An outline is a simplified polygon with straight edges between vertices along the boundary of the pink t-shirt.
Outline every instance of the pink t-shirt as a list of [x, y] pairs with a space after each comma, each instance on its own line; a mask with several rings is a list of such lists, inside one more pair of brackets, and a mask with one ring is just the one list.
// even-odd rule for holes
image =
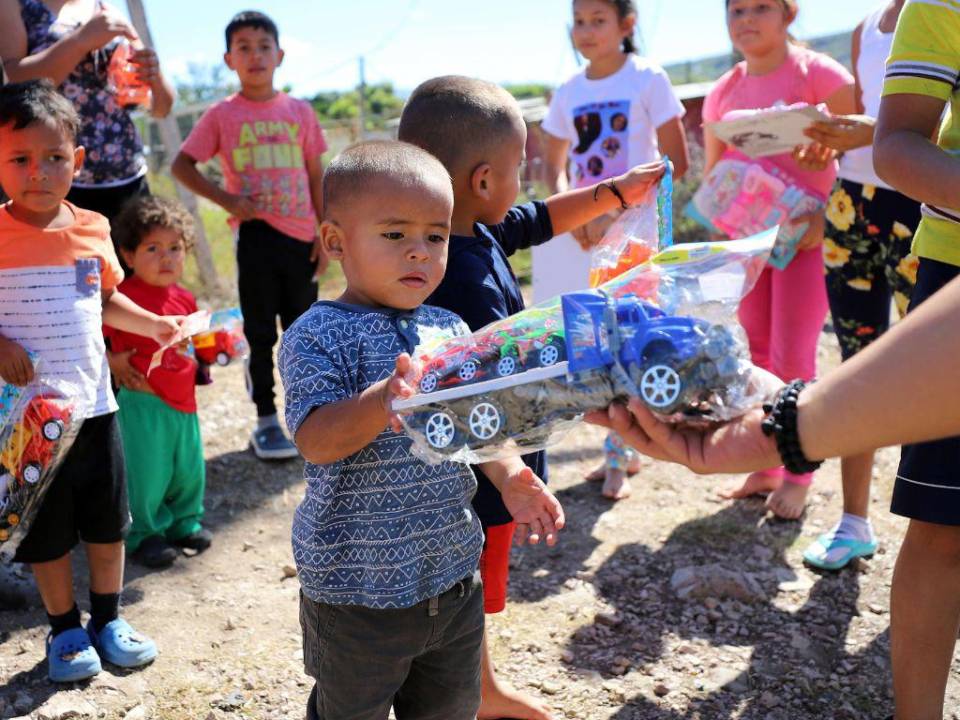
[[[854, 84], [854, 78], [844, 66], [828, 56], [791, 44], [787, 59], [777, 70], [762, 76], [747, 75], [746, 62], [740, 62], [718, 80], [705, 99], [703, 110], [704, 123], [722, 120], [726, 114], [735, 110], [771, 108], [776, 105], [790, 105], [796, 103], [818, 104], [824, 102], [839, 89]], [[767, 158], [797, 180], [801, 184], [825, 197], [829, 195], [836, 178], [838, 168], [835, 162], [823, 171], [813, 172], [801, 170], [789, 153]], [[724, 157], [748, 158], [737, 151], [728, 149]]]
[[[306, 161], [320, 156], [328, 148], [314, 110], [307, 102], [279, 93], [267, 102], [254, 102], [236, 94], [209, 108], [200, 119], [181, 148], [184, 153], [198, 162], [205, 162], [216, 156], [220, 157], [227, 192], [254, 197], [258, 209], [257, 216], [288, 236], [304, 241], [312, 241], [316, 233], [316, 215], [311, 196]], [[231, 226], [236, 228], [240, 222], [231, 217]]]

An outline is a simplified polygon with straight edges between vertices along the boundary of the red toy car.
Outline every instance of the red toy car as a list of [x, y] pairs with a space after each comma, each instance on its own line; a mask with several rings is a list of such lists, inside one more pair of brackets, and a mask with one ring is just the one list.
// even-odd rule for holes
[[71, 416], [70, 411], [63, 407], [62, 400], [54, 403], [50, 397], [38, 396], [31, 399], [25, 410], [21, 421], [14, 425], [6, 444], [0, 454], [0, 464], [21, 483], [36, 484], [41, 478], [43, 472], [52, 462], [56, 443], [62, 436]]
[[247, 344], [243, 335], [232, 330], [217, 330], [193, 336], [193, 342], [196, 356], [199, 361], [208, 365], [216, 364], [222, 366], [226, 366], [234, 359], [245, 354], [247, 350]]

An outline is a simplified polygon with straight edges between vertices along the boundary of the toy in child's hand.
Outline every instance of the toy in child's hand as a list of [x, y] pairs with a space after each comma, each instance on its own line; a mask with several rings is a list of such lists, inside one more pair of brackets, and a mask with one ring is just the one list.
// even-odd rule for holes
[[666, 162], [666, 170], [660, 181], [656, 196], [650, 195], [647, 201], [624, 211], [620, 216], [607, 230], [599, 244], [595, 247], [592, 254], [589, 281], [590, 287], [596, 287], [647, 261], [657, 252], [673, 244], [672, 223], [672, 197], [673, 189], [672, 166], [668, 158], [664, 158]]
[[733, 321], [733, 309], [761, 272], [775, 232], [770, 231], [759, 237], [735, 242], [677, 246], [609, 282], [599, 290], [568, 294], [482, 329], [470, 337], [450, 339], [416, 352], [422, 371], [418, 396], [393, 402], [393, 408], [414, 443], [413, 452], [430, 463], [450, 459], [463, 462], [481, 462], [544, 448], [588, 411], [605, 407], [615, 400], [635, 395], [661, 416], [681, 422], [730, 419], [762, 399], [751, 389], [749, 353]]
[[0, 561], [11, 561], [19, 544], [26, 535], [62, 460], [71, 445], [82, 422], [82, 414], [72, 399], [42, 391], [37, 381], [24, 388], [5, 384], [0, 395]]
[[239, 307], [216, 311], [210, 315], [209, 329], [196, 335], [192, 339], [196, 358], [201, 362], [207, 365], [216, 364], [222, 366], [228, 365], [235, 359], [243, 357], [249, 352], [249, 347], [243, 333], [243, 319]]
[[770, 264], [779, 269], [785, 268], [796, 254], [799, 242], [806, 232], [809, 222], [792, 221], [824, 208], [825, 199], [800, 187], [784, 170], [765, 160], [747, 161], [728, 158], [719, 161], [697, 191], [685, 210], [686, 214], [714, 233], [722, 234], [734, 239], [746, 237], [779, 225], [778, 235], [769, 259]]

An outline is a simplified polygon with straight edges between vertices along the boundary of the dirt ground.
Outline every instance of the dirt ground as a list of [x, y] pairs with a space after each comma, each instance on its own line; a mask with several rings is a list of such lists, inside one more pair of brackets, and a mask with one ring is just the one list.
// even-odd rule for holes
[[[582, 476], [598, 462], [601, 431], [586, 427], [551, 455], [551, 484], [565, 508], [569, 524], [558, 547], [515, 550], [508, 610], [490, 620], [494, 655], [504, 677], [551, 702], [558, 718], [681, 720], [791, 720], [883, 718], [889, 713], [888, 596], [893, 564], [905, 523], [887, 512], [898, 452], [883, 451], [877, 465], [873, 512], [882, 547], [878, 555], [838, 574], [816, 574], [802, 567], [801, 552], [812, 539], [832, 525], [840, 513], [838, 463], [828, 463], [815, 482], [803, 522], [779, 522], [766, 515], [761, 501], [720, 502], [713, 491], [728, 478], [700, 478], [674, 467], [646, 462], [631, 499], [612, 505]], [[135, 673], [109, 668], [91, 682], [60, 689], [47, 682], [44, 656], [45, 616], [39, 606], [0, 612], [0, 718], [223, 719], [300, 720], [310, 685], [303, 672], [289, 534], [292, 514], [303, 493], [300, 461], [265, 466], [245, 449], [253, 413], [243, 391], [241, 370], [237, 366], [215, 370], [215, 385], [199, 390], [208, 464], [207, 522], [215, 533], [214, 548], [197, 557], [183, 557], [167, 572], [148, 572], [131, 564], [124, 594], [125, 613], [132, 623], [156, 639], [162, 652], [154, 665]], [[715, 565], [737, 572], [734, 582], [713, 597], [681, 599], [670, 583], [677, 569]], [[948, 717], [960, 718], [960, 662], [955, 662], [948, 693]], [[821, 369], [836, 364], [833, 339], [823, 336]], [[84, 608], [87, 587], [81, 580], [79, 597]]]

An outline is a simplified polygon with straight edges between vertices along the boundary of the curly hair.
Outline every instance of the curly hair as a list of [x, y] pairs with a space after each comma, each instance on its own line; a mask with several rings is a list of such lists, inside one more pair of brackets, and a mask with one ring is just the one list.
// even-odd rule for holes
[[131, 200], [126, 204], [111, 226], [114, 241], [119, 248], [133, 253], [146, 236], [154, 229], [161, 228], [172, 230], [182, 238], [187, 249], [191, 249], [195, 242], [195, 225], [193, 217], [185, 207], [178, 202], [154, 196], [145, 196]]

